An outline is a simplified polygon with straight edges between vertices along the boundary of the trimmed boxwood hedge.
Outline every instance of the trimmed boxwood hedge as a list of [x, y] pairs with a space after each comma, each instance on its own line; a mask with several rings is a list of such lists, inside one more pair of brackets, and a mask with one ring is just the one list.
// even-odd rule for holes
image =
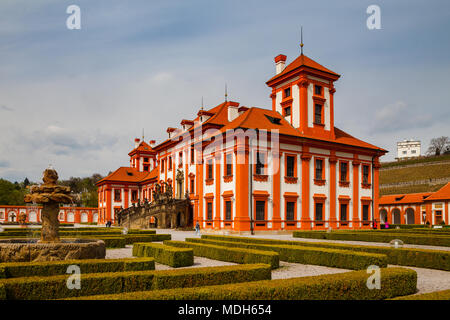
[[193, 249], [187, 248], [177, 248], [172, 246], [168, 246], [163, 244], [153, 243], [134, 243], [132, 252], [133, 256], [142, 257], [152, 257], [159, 263], [171, 266], [176, 268], [179, 267], [192, 266], [194, 262], [194, 258]]
[[169, 234], [129, 234], [124, 236], [125, 240], [126, 240], [126, 244], [132, 244], [138, 242], [161, 242], [165, 240], [171, 240], [171, 235]]
[[[75, 235], [69, 236], [65, 235], [61, 236], [61, 239], [72, 239], [76, 238], [83, 239], [95, 239], [104, 240], [106, 248], [124, 248], [126, 245], [135, 243], [136, 242], [161, 242], [165, 240], [171, 240], [171, 234], [133, 234], [129, 235], [113, 234], [104, 234], [98, 235], [92, 234], [94, 235]], [[36, 234], [32, 237], [10, 237], [16, 239], [20, 239], [39, 238], [40, 234]]]
[[65, 298], [139, 291], [194, 287], [271, 279], [271, 270], [269, 265], [263, 264], [255, 264], [251, 265], [245, 265], [218, 267], [196, 268], [150, 271], [144, 271], [86, 274], [81, 274], [81, 289], [67, 289], [68, 275], [45, 277], [16, 278], [0, 280], [0, 299], [17, 300], [26, 300], [61, 299]]
[[377, 233], [376, 231], [372, 232], [347, 232], [341, 231], [335, 232], [313, 231], [293, 231], [293, 237], [302, 238], [311, 238], [318, 239], [339, 240], [363, 241], [372, 242], [388, 242], [395, 239], [401, 239], [404, 243], [421, 245], [442, 246], [450, 246], [450, 236], [438, 235], [428, 235], [416, 234], [410, 235], [403, 233]]
[[312, 247], [331, 248], [337, 249], [357, 251], [377, 253], [386, 255], [388, 264], [427, 268], [450, 271], [450, 251], [444, 251], [423, 249], [403, 248], [394, 248], [382, 246], [374, 246], [352, 245], [339, 243], [325, 242], [314, 242], [279, 240], [230, 236], [202, 235], [202, 239], [207, 239], [223, 241], [228, 241], [249, 243], [266, 244], [276, 245], [280, 244], [287, 245], [296, 245]]
[[250, 282], [243, 283], [194, 288], [164, 290], [137, 292], [109, 295], [104, 295], [85, 297], [85, 299], [100, 300], [202, 300], [378, 300], [391, 298], [402, 295], [416, 293], [417, 275], [415, 271], [404, 268], [381, 268], [381, 288], [369, 290], [367, 286], [368, 275], [366, 271], [355, 271], [336, 274], [275, 280]]
[[[123, 235], [121, 229], [95, 228], [80, 228], [72, 229], [74, 228], [66, 229], [62, 228], [59, 230], [59, 234], [61, 237], [68, 236], [66, 237], [87, 236], [112, 235], [119, 236]], [[0, 237], [39, 237], [41, 232], [41, 228], [34, 228], [32, 229], [7, 229], [0, 233]], [[128, 235], [152, 235], [156, 234], [156, 230], [144, 230], [132, 229], [128, 231]]]
[[279, 267], [279, 257], [278, 253], [258, 250], [249, 249], [227, 248], [222, 246], [201, 244], [181, 241], [164, 241], [164, 245], [186, 248], [192, 248], [194, 252], [194, 256], [199, 256], [221, 261], [233, 262], [241, 264], [264, 263], [270, 264], [273, 270], [274, 269]]
[[391, 299], [394, 300], [446, 300], [450, 300], [450, 290], [442, 290], [444, 291], [439, 291], [428, 293], [412, 295], [402, 296]]
[[132, 271], [155, 270], [155, 260], [152, 258], [143, 258], [135, 259], [131, 258], [129, 259], [99, 259], [77, 260], [52, 261], [40, 262], [27, 262], [5, 263], [0, 263], [0, 278], [11, 278], [22, 277], [41, 276], [62, 275], [66, 274], [67, 267], [71, 265], [75, 265], [79, 266], [82, 273], [91, 273], [114, 272]]
[[373, 265], [380, 267], [387, 267], [387, 259], [386, 255], [382, 254], [362, 252], [353, 252], [349, 250], [344, 250], [324, 248], [288, 245], [268, 245], [251, 243], [233, 242], [219, 241], [194, 238], [186, 238], [185, 241], [230, 247], [236, 247], [260, 250], [274, 251], [278, 253], [281, 261], [304, 264], [317, 265], [354, 270], [361, 270]]

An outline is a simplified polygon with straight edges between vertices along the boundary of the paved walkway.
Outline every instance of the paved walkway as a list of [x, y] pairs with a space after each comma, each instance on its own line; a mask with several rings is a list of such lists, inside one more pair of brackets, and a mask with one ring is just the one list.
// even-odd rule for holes
[[[290, 263], [281, 261], [279, 268], [272, 271], [272, 279], [282, 279], [320, 275], [347, 272], [351, 270], [312, 265], [307, 265], [294, 263]], [[413, 267], [399, 266], [412, 269], [417, 272], [418, 278], [417, 286], [418, 290], [417, 294], [425, 293], [450, 289], [450, 272], [446, 271]], [[327, 242], [368, 245], [383, 246], [390, 246], [386, 243], [363, 242], [357, 241], [342, 241], [334, 240], [312, 239], [294, 238], [290, 235], [277, 235], [260, 234], [256, 235], [242, 235], [248, 237], [273, 239], [297, 241], [320, 242]], [[183, 241], [187, 238], [199, 238], [194, 231], [177, 231], [170, 229], [157, 229], [157, 233], [171, 234], [173, 240]], [[126, 248], [114, 249], [107, 249], [106, 259], [125, 258], [132, 258], [132, 245], [128, 245]], [[201, 257], [194, 257], [194, 267], [207, 267], [214, 266], [233, 265], [234, 263], [213, 260]], [[450, 247], [440, 247], [409, 245], [404, 247], [429, 249], [450, 250]], [[163, 270], [172, 269], [171, 267], [157, 263], [155, 263], [155, 270]], [[388, 267], [396, 267], [393, 264]]]

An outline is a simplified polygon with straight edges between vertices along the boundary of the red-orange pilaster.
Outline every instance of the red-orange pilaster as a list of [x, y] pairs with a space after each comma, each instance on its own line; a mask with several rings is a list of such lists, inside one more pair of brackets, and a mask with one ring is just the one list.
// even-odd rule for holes
[[111, 219], [112, 209], [113, 211], [112, 205], [111, 188], [107, 187], [106, 190], [106, 208], [107, 208], [106, 212], [105, 221], [102, 222], [104, 222], [108, 221]]
[[272, 151], [273, 161], [272, 160], [273, 166], [273, 202], [272, 200], [273, 205], [272, 228], [274, 230], [281, 230], [281, 220], [280, 211], [281, 193], [280, 189], [281, 177], [281, 170], [280, 161], [282, 153], [277, 150]]
[[300, 89], [300, 126], [299, 128], [301, 132], [306, 132], [308, 127], [308, 90], [309, 82], [306, 78], [302, 78], [298, 81], [298, 85]]
[[249, 197], [251, 196], [249, 193], [249, 187], [248, 183], [249, 179], [249, 153], [248, 146], [243, 142], [238, 142], [235, 149], [236, 159], [236, 181], [240, 183], [236, 183], [236, 213], [234, 225], [234, 229], [237, 231], [250, 231], [249, 206]]
[[202, 222], [203, 224], [204, 217], [203, 206], [204, 202], [203, 185], [203, 166], [202, 151], [200, 147], [196, 152], [196, 188], [198, 196], [198, 201], [197, 220], [199, 223], [201, 227], [203, 227]]
[[307, 147], [303, 147], [303, 152], [301, 156], [302, 168], [302, 183], [301, 181], [302, 208], [301, 229], [307, 230], [311, 229], [310, 208], [310, 180], [310, 176], [309, 172], [310, 170], [310, 166], [311, 154], [307, 151], [309, 151]]
[[333, 151], [332, 150], [330, 157], [329, 156], [330, 174], [330, 199], [329, 197], [330, 205], [330, 219], [329, 226], [333, 228], [337, 228], [336, 209], [336, 165], [337, 159]]
[[221, 154], [220, 152], [216, 152], [215, 155], [215, 214], [213, 224], [214, 229], [218, 229], [220, 228], [220, 224], [221, 218], [220, 219], [221, 205], [220, 188], [221, 184], [221, 180], [222, 178], [220, 174]]
[[[373, 177], [373, 185], [372, 185], [374, 197], [373, 202], [374, 214], [373, 212], [376, 222], [377, 220], [377, 227], [379, 230], [380, 226], [379, 205], [379, 170], [381, 166], [379, 162], [379, 158], [377, 157], [376, 157], [374, 162], [373, 169], [374, 172]], [[418, 212], [420, 213], [420, 209]], [[418, 221], [420, 220], [415, 220]]]
[[359, 228], [360, 226], [361, 220], [359, 217], [359, 202], [360, 204], [359, 195], [359, 189], [360, 185], [359, 178], [359, 174], [360, 162], [357, 155], [355, 155], [352, 163], [353, 169], [353, 197], [352, 195], [353, 208], [352, 227], [355, 228]]

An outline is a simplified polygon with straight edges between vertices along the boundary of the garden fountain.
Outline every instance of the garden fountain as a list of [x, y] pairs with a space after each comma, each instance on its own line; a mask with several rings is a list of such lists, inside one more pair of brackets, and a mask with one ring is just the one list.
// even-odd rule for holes
[[39, 186], [35, 185], [30, 187], [30, 193], [25, 196], [25, 203], [42, 204], [43, 208], [41, 214], [42, 226], [40, 239], [10, 239], [0, 240], [0, 262], [35, 261], [47, 261], [77, 259], [99, 259], [104, 258], [106, 253], [105, 244], [102, 240], [82, 239], [60, 239], [59, 234], [59, 221], [58, 219], [60, 203], [71, 203], [73, 199], [70, 193], [70, 187], [57, 185], [58, 175], [54, 169], [48, 167], [43, 174], [43, 184]]

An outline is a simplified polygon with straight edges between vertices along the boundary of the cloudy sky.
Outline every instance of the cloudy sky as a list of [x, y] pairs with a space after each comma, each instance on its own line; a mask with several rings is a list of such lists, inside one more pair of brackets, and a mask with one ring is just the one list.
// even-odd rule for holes
[[[167, 137], [166, 128], [179, 126], [181, 119], [195, 117], [203, 95], [206, 107], [213, 107], [224, 100], [224, 84], [228, 83], [229, 99], [247, 106], [271, 107], [270, 89], [264, 84], [275, 72], [273, 58], [281, 53], [288, 56], [288, 63], [299, 55], [300, 25], [304, 28], [305, 54], [342, 76], [336, 83], [335, 108], [336, 126], [359, 138], [390, 150], [384, 161], [395, 158], [397, 141], [407, 138], [421, 139], [424, 153], [431, 138], [444, 135], [450, 136], [450, 36], [450, 4], [446, 1], [393, 1], [371, 0], [319, 1], [175, 0], [160, 1], [138, 0], [132, 1], [110, 0], [1, 0], [0, 6], [0, 177], [20, 182], [26, 177], [33, 181], [39, 180], [43, 169], [51, 163], [63, 179], [73, 176], [87, 176], [95, 173], [106, 174], [120, 166], [128, 165], [128, 152], [133, 148], [133, 138], [141, 136], [144, 128], [146, 140], [155, 139], [159, 142]], [[66, 8], [73, 3], [81, 8], [81, 30], [68, 30]], [[366, 8], [373, 3], [381, 8], [381, 30], [368, 30]]]

